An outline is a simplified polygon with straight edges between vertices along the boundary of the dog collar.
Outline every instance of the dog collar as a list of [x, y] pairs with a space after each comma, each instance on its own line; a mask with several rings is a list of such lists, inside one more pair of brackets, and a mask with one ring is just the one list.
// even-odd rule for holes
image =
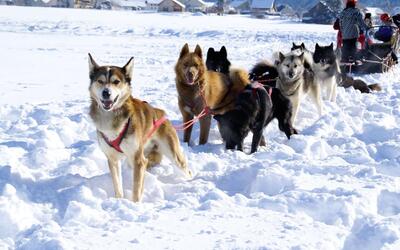
[[115, 140], [110, 141], [107, 137], [103, 132], [100, 132], [104, 140], [109, 146], [113, 148], [117, 151], [121, 153], [123, 153], [122, 148], [121, 150], [120, 145], [127, 132], [131, 118], [129, 118], [123, 129]]

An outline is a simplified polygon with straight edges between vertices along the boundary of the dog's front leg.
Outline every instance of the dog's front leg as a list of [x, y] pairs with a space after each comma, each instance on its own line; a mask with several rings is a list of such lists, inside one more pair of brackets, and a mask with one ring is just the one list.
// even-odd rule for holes
[[332, 102], [336, 102], [337, 92], [337, 81], [335, 77], [333, 81], [331, 84], [331, 90], [330, 101]]
[[237, 145], [237, 150], [244, 152], [243, 151], [244, 138], [242, 138]]
[[134, 179], [133, 186], [133, 201], [136, 202], [140, 202], [140, 201], [142, 197], [144, 184], [144, 178], [147, 164], [147, 160], [144, 156], [143, 148], [141, 147], [135, 154], [131, 162], [133, 169], [133, 181]]
[[111, 175], [116, 198], [123, 198], [123, 190], [121, 180], [121, 171], [118, 160], [112, 159], [109, 158], [108, 161], [109, 168]]
[[[189, 144], [190, 142], [191, 135], [193, 126], [189, 126], [188, 128], [184, 130], [184, 134], [183, 139], [184, 142]], [[182, 111], [183, 121], [184, 124], [194, 118], [192, 114], [185, 111]]]
[[[321, 97], [321, 89], [319, 85], [320, 84], [316, 84], [312, 86], [311, 91], [311, 98], [313, 102], [314, 102], [317, 107], [319, 115], [320, 116], [322, 116], [323, 110], [322, 102]], [[294, 124], [294, 122], [291, 123]]]
[[292, 113], [289, 109], [284, 116], [282, 116], [278, 117], [278, 121], [279, 129], [284, 132], [288, 139], [290, 139], [291, 135], [296, 134], [298, 134], [296, 129], [292, 126]]
[[207, 143], [210, 129], [211, 123], [211, 115], [208, 115], [200, 119], [200, 135], [199, 144], [201, 145]]
[[300, 102], [299, 99], [299, 97], [295, 98], [291, 98], [292, 106], [292, 111], [291, 124], [294, 125], [298, 111]]
[[262, 128], [257, 128], [251, 132], [253, 132], [252, 144], [251, 149], [251, 153], [253, 153], [257, 151], [258, 147], [260, 144], [261, 139], [263, 135], [263, 128], [261, 127]]

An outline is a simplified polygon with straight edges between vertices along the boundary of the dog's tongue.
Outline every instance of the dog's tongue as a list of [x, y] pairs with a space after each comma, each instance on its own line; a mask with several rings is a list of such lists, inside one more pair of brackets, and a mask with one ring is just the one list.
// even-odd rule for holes
[[194, 81], [193, 77], [187, 75], [186, 77], [187, 83], [187, 84], [192, 85], [193, 85]]
[[105, 109], [110, 109], [112, 107], [113, 103], [113, 101], [109, 100], [105, 101], [103, 101], [103, 105]]

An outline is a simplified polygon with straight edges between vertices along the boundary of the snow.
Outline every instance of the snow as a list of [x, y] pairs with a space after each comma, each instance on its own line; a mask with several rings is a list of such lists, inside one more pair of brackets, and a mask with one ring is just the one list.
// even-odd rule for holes
[[[400, 249], [400, 67], [396, 66], [391, 72], [361, 77], [368, 82], [381, 84], [384, 91], [371, 94], [363, 94], [353, 89], [339, 89], [336, 103], [324, 102], [326, 112], [319, 118], [313, 104], [306, 99], [300, 110], [296, 127], [301, 133], [288, 140], [273, 121], [266, 129], [267, 146], [252, 155], [240, 152], [225, 150], [214, 121], [211, 130], [209, 144], [197, 146], [199, 130], [197, 125], [193, 132], [193, 146], [181, 144], [195, 178], [189, 181], [167, 159], [146, 174], [143, 203], [136, 204], [126, 199], [115, 199], [105, 157], [97, 145], [95, 128], [88, 115], [89, 102], [87, 52], [91, 53], [99, 64], [124, 65], [131, 56], [135, 57], [133, 95], [165, 110], [173, 123], [180, 123], [181, 116], [177, 106], [173, 67], [184, 43], [188, 42], [192, 49], [198, 43], [204, 49], [226, 45], [231, 62], [236, 66], [250, 69], [258, 60], [270, 58], [275, 50], [287, 51], [293, 42], [303, 42], [311, 49], [315, 43], [328, 44], [336, 38], [330, 26], [295, 23], [283, 20], [253, 19], [246, 16], [198, 16], [189, 14], [149, 13], [0, 6], [0, 52], [1, 56], [0, 102], [0, 248], [35, 249], [215, 249]], [[124, 195], [130, 197], [132, 186], [131, 169], [123, 162]], [[246, 138], [245, 149], [249, 150], [250, 138]]]

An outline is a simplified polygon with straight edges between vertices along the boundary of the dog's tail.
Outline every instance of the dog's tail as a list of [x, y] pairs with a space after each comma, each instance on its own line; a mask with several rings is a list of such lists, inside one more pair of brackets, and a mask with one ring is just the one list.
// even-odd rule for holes
[[278, 71], [275, 65], [267, 61], [261, 61], [256, 64], [251, 70], [249, 76], [250, 80], [254, 81], [258, 81], [265, 85], [272, 86], [270, 87], [275, 87], [276, 84], [276, 80], [278, 76]]
[[231, 69], [229, 73], [229, 77], [231, 81], [233, 84], [233, 88], [237, 90], [237, 91], [241, 91], [250, 83], [249, 76], [248, 72], [246, 70], [242, 69]]
[[382, 91], [382, 89], [380, 85], [378, 84], [372, 84], [368, 85], [368, 88], [373, 91]]

